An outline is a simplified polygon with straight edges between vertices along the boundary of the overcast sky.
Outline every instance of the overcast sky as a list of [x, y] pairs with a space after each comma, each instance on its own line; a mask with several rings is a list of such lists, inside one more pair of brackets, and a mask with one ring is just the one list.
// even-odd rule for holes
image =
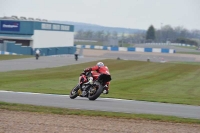
[[161, 22], [163, 26], [168, 24], [174, 27], [177, 26], [182, 26], [190, 30], [195, 29], [200, 29], [200, 0], [0, 0], [0, 17], [13, 15], [29, 17], [46, 19], [51, 20], [58, 20], [90, 23], [105, 26], [144, 29], [146, 30], [151, 24], [156, 28], [161, 28]]

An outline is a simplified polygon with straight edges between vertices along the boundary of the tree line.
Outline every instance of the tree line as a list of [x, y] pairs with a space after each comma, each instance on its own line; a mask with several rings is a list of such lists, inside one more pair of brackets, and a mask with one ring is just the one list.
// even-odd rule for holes
[[117, 39], [118, 37], [118, 33], [116, 32], [112, 32], [112, 33], [108, 31], [100, 30], [102, 31], [96, 31], [88, 30], [86, 31], [82, 30], [78, 30], [76, 34], [75, 35], [75, 39], [86, 40], [91, 40], [100, 41], [104, 41], [110, 38], [112, 38]]
[[145, 38], [146, 42], [160, 42], [164, 43], [168, 42], [177, 43], [182, 43], [194, 45], [198, 45], [198, 41], [197, 43], [196, 39], [200, 39], [200, 30], [189, 30], [181, 26], [175, 27], [174, 28], [169, 25], [164, 25], [166, 26], [161, 27], [161, 29], [155, 29], [153, 25], [151, 25], [148, 29], [146, 33], [146, 34]]
[[200, 39], [200, 30], [189, 30], [185, 28], [180, 26], [176, 27], [173, 27], [169, 25], [165, 25], [163, 26], [159, 29], [155, 29], [153, 25], [151, 25], [147, 30], [146, 32], [134, 33], [129, 34], [127, 33], [121, 33], [105, 31], [104, 30], [98, 31], [86, 30], [88, 31], [81, 30], [77, 31], [75, 35], [75, 39], [84, 40], [104, 41], [106, 41], [110, 39], [116, 39], [120, 42], [118, 43], [126, 43], [133, 44], [138, 43], [136, 44], [149, 42], [162, 43], [171, 42], [184, 43], [188, 43], [196, 45], [194, 39]]

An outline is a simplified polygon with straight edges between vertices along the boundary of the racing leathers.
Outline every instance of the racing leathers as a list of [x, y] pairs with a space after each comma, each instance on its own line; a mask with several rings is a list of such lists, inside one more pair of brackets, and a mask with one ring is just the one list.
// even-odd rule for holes
[[[107, 66], [100, 66], [102, 67], [98, 66], [92, 66], [94, 67], [87, 68], [83, 71], [85, 72], [89, 72], [90, 70], [92, 75], [91, 76], [95, 79], [97, 79], [101, 73], [102, 74], [110, 75], [110, 74], [109, 70]], [[103, 93], [108, 94], [109, 86], [110, 86], [110, 82], [107, 82], [104, 87], [104, 91], [105, 90], [107, 91]]]

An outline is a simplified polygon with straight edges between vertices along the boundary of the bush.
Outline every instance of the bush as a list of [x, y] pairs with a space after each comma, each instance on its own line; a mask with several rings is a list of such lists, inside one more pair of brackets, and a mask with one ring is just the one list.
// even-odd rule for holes
[[197, 41], [185, 38], [178, 38], [175, 40], [175, 44], [176, 43], [188, 44], [198, 46], [198, 42]]

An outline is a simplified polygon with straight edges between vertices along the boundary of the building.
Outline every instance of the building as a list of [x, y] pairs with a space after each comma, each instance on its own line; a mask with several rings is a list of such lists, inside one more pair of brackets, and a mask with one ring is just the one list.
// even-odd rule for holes
[[0, 46], [0, 51], [4, 51], [12, 53], [28, 55], [32, 55], [34, 54], [36, 49], [40, 49], [42, 55], [51, 55], [70, 54], [74, 54], [76, 50], [76, 47], [74, 47], [74, 26], [72, 25], [53, 23], [49, 22], [46, 20], [22, 17], [18, 18], [17, 16], [13, 16], [11, 17], [4, 17], [0, 18], [0, 39], [4, 41], [3, 42]]

